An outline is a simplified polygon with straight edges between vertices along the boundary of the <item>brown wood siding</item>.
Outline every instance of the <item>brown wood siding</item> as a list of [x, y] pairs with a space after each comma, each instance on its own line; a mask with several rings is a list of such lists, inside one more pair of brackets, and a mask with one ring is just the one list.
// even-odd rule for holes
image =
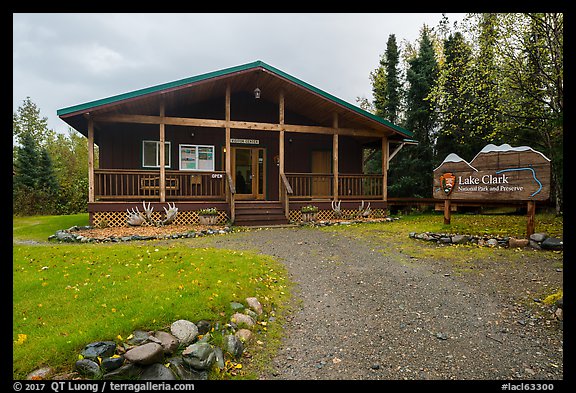
[[[159, 140], [159, 126], [146, 124], [116, 123], [98, 123], [96, 130], [96, 140], [99, 147], [100, 169], [142, 169], [142, 140]], [[224, 171], [223, 157], [222, 152], [225, 145], [225, 130], [220, 128], [212, 128], [166, 125], [165, 140], [171, 143], [170, 167], [166, 169], [179, 170], [179, 144], [210, 145], [215, 146], [215, 170]], [[332, 135], [295, 133], [285, 132], [285, 172], [290, 173], [310, 173], [312, 151], [318, 150], [332, 151]], [[279, 169], [273, 160], [279, 153], [279, 133], [254, 130], [231, 129], [231, 138], [260, 140], [258, 147], [266, 149], [266, 200], [279, 200]], [[231, 120], [237, 120], [271, 123], [277, 123], [279, 119], [278, 105], [272, 100], [266, 99], [268, 92], [263, 91], [262, 98], [256, 100], [250, 93], [234, 93], [231, 99]], [[187, 105], [183, 102], [167, 106], [166, 116], [172, 116], [217, 119], [225, 118], [225, 107], [223, 97]], [[350, 173], [358, 174], [362, 172], [362, 138], [341, 136], [339, 146], [339, 172], [343, 174]], [[288, 101], [285, 115], [287, 123], [305, 125], [321, 125], [289, 110], [290, 102]], [[231, 146], [249, 146], [251, 145], [233, 144]]]

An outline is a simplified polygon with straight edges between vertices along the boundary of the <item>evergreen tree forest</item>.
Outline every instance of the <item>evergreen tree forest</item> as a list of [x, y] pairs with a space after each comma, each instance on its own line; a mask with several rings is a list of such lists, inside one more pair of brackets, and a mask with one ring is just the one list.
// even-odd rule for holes
[[[507, 14], [470, 14], [460, 24], [452, 23], [445, 16], [437, 27], [422, 26], [418, 42], [398, 44], [394, 35], [390, 35], [383, 49], [379, 65], [370, 75], [373, 91], [372, 100], [358, 98], [361, 106], [412, 132], [417, 144], [404, 146], [390, 162], [388, 177], [388, 197], [432, 197], [432, 170], [439, 165], [449, 153], [455, 153], [469, 162], [486, 144], [521, 146], [529, 146], [545, 154], [551, 161], [551, 199], [560, 214], [563, 209], [563, 14], [545, 13]], [[367, 173], [381, 172], [381, 154], [368, 151], [365, 160]]]
[[42, 117], [36, 104], [28, 97], [13, 115], [13, 215], [54, 215], [78, 213], [87, 211], [88, 190], [88, 151], [86, 138], [72, 129], [68, 129], [68, 135], [63, 135], [47, 128], [47, 117]]

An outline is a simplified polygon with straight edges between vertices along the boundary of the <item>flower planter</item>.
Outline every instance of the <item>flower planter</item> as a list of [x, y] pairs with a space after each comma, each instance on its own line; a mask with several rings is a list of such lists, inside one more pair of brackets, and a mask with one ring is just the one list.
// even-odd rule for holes
[[311, 222], [316, 220], [318, 215], [318, 213], [316, 212], [308, 212], [304, 213], [305, 212], [301, 213], [303, 222]]
[[199, 215], [200, 224], [203, 225], [216, 225], [219, 217], [217, 216], [219, 215]]

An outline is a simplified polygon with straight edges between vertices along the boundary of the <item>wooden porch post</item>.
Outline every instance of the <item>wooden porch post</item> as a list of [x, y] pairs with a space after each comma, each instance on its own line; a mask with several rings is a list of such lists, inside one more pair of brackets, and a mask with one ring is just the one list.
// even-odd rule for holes
[[160, 152], [159, 159], [160, 157], [160, 202], [165, 202], [166, 198], [166, 192], [165, 181], [166, 177], [165, 172], [165, 159], [166, 161], [165, 152], [165, 125], [164, 121], [165, 113], [165, 105], [163, 95], [160, 100], [160, 122], [159, 126]]
[[285, 151], [285, 131], [283, 127], [285, 119], [284, 93], [282, 90], [281, 90], [279, 94], [279, 122], [280, 126], [279, 137], [279, 197], [282, 198], [282, 192], [283, 188], [281, 176], [285, 170], [284, 156], [285, 154], [284, 149]]
[[230, 85], [226, 85], [225, 108], [225, 120], [226, 124], [225, 133], [226, 156], [225, 165], [225, 171], [229, 174], [231, 174], [231, 140], [230, 117]]
[[[230, 126], [231, 116], [231, 89], [229, 84], [226, 85], [225, 104], [225, 148], [226, 152], [225, 163], [225, 169], [228, 179], [233, 179], [231, 171], [231, 162], [232, 158], [231, 145], [231, 130]], [[231, 221], [234, 222], [235, 218], [235, 207], [234, 196], [231, 191], [229, 187], [226, 187], [226, 192], [227, 200], [230, 204]]]
[[90, 115], [88, 118], [88, 168], [88, 202], [94, 202], [94, 121]]
[[382, 199], [387, 202], [387, 176], [389, 151], [389, 147], [387, 135], [382, 138], [382, 174], [383, 178], [382, 183], [383, 181], [382, 190]]
[[280, 127], [279, 136], [279, 198], [282, 203], [283, 201], [284, 210], [284, 214], [287, 219], [289, 219], [289, 197], [288, 192], [285, 187], [283, 180], [285, 175], [285, 132], [284, 128], [285, 118], [285, 106], [284, 91], [280, 89], [279, 98], [279, 123]]
[[336, 202], [339, 198], [339, 173], [338, 154], [339, 146], [338, 123], [338, 114], [334, 112], [333, 117], [333, 126], [334, 130], [332, 152], [333, 150], [333, 198]]

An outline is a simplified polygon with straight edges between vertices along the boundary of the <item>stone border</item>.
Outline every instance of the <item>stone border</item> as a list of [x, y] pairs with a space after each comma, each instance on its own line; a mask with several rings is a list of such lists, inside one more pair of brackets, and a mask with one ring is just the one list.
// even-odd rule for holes
[[179, 238], [191, 238], [200, 237], [208, 235], [220, 234], [224, 234], [232, 232], [232, 228], [227, 226], [222, 229], [214, 230], [211, 229], [172, 234], [150, 236], [134, 235], [117, 237], [119, 236], [113, 236], [102, 238], [95, 238], [79, 235], [72, 233], [77, 231], [95, 229], [95, 227], [89, 226], [74, 226], [64, 230], [58, 230], [55, 234], [48, 237], [49, 242], [51, 240], [63, 242], [99, 243], [102, 242], [122, 242], [138, 240], [178, 239]]
[[531, 235], [528, 239], [524, 238], [488, 236], [470, 235], [453, 234], [426, 232], [421, 233], [412, 232], [408, 234], [410, 238], [434, 242], [441, 245], [462, 244], [474, 244], [480, 246], [514, 248], [522, 248], [529, 247], [538, 250], [542, 250], [563, 251], [563, 242], [560, 238], [550, 237], [545, 233], [536, 233]]
[[272, 305], [270, 311], [265, 312], [263, 306], [256, 297], [246, 297], [244, 303], [234, 301], [229, 304], [233, 313], [228, 322], [223, 325], [218, 321], [200, 320], [195, 323], [186, 319], [180, 319], [172, 323], [168, 329], [154, 330], [135, 330], [125, 339], [118, 335], [115, 340], [93, 342], [84, 346], [75, 363], [73, 371], [57, 375], [55, 368], [48, 366], [35, 370], [27, 375], [26, 380], [59, 380], [63, 379], [104, 380], [207, 380], [210, 372], [214, 369], [219, 376], [225, 373], [234, 376], [242, 366], [241, 362], [246, 349], [259, 350], [265, 343], [254, 338], [259, 333], [266, 332], [268, 326], [276, 321], [276, 311]]

